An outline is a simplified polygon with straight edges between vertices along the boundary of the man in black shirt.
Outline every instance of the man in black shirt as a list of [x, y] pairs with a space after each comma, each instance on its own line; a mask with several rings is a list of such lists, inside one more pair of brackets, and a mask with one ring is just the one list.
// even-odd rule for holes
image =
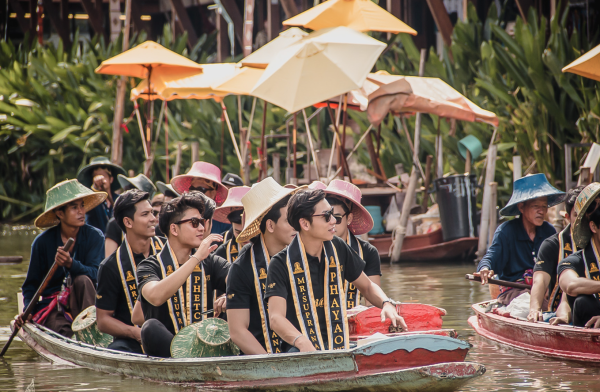
[[264, 298], [267, 275], [272, 255], [276, 254], [285, 248], [295, 236], [296, 232], [287, 222], [287, 203], [291, 194], [295, 193], [297, 189], [285, 189], [269, 176], [250, 190], [242, 199], [246, 217], [245, 226], [238, 237], [238, 241], [251, 241], [251, 245], [246, 246], [242, 249], [238, 258], [231, 266], [227, 286], [227, 308], [230, 336], [244, 354], [251, 355], [281, 352], [281, 339], [269, 329], [268, 311]]
[[153, 215], [148, 193], [137, 189], [133, 189], [125, 192], [117, 198], [114, 207], [114, 218], [126, 236], [119, 248], [101, 263], [98, 272], [98, 283], [96, 301], [98, 327], [100, 331], [112, 335], [115, 340], [107, 347], [115, 350], [138, 353], [142, 353], [140, 328], [132, 324], [132, 316], [134, 308], [137, 304], [138, 292], [136, 278], [136, 270], [139, 263], [147, 257], [160, 251], [165, 241], [154, 236], [154, 228], [157, 223], [157, 218]]
[[387, 297], [384, 292], [363, 273], [365, 263], [343, 240], [335, 236], [335, 222], [333, 209], [325, 199], [325, 193], [321, 190], [304, 190], [293, 195], [288, 204], [287, 218], [291, 226], [299, 233], [287, 248], [273, 257], [268, 271], [266, 297], [268, 301], [270, 327], [285, 341], [282, 351], [297, 350], [304, 352], [317, 350], [349, 348], [349, 334], [346, 313], [346, 299], [342, 284], [346, 280], [355, 285], [369, 302], [382, 309], [381, 316], [382, 320], [391, 319], [393, 325], [408, 331], [405, 322], [398, 314], [392, 300]]
[[[543, 311], [556, 312], [556, 317], [551, 318], [549, 322], [554, 325], [568, 323], [570, 308], [565, 295], [558, 284], [557, 273], [557, 268], [560, 261], [578, 250], [572, 238], [572, 230], [577, 214], [574, 208], [577, 197], [585, 186], [579, 186], [568, 191], [565, 201], [566, 219], [569, 223], [562, 231], [544, 240], [538, 253], [533, 271], [533, 282], [531, 291], [530, 310], [527, 319], [534, 322], [543, 320]], [[544, 309], [542, 305], [546, 300], [548, 304]]]
[[577, 246], [580, 250], [560, 262], [558, 268], [559, 284], [562, 290], [566, 293], [569, 304], [572, 310], [573, 325], [580, 327], [600, 328], [600, 273], [599, 269], [600, 257], [600, 197], [600, 183], [592, 183], [582, 190], [575, 203], [575, 208], [578, 215], [574, 224], [573, 235]]
[[212, 242], [222, 240], [219, 234], [204, 235], [210, 229], [210, 220], [206, 216], [214, 214], [214, 204], [208, 203], [208, 198], [200, 192], [192, 191], [164, 204], [159, 215], [159, 224], [163, 233], [167, 233], [168, 241], [161, 252], [142, 261], [138, 267], [138, 284], [142, 297], [141, 303], [145, 321], [141, 331], [142, 346], [149, 356], [170, 357], [170, 345], [174, 336], [181, 328], [206, 318], [213, 308], [216, 317], [225, 309], [225, 298], [221, 297], [213, 303], [214, 290], [226, 291], [226, 279], [229, 268], [227, 261], [210, 253], [216, 249]]
[[[362, 195], [360, 189], [354, 185], [348, 182], [340, 180], [333, 180], [324, 191], [327, 195], [327, 200], [334, 210], [334, 216], [336, 220], [336, 236], [344, 240], [361, 258], [365, 263], [365, 267], [363, 271], [368, 278], [376, 284], [380, 285], [381, 268], [380, 257], [376, 248], [369, 243], [356, 236], [369, 232], [373, 227], [373, 220], [370, 214], [360, 203]], [[350, 283], [347, 280], [344, 285], [344, 291], [346, 292], [347, 308], [350, 309], [360, 304], [360, 292]]]

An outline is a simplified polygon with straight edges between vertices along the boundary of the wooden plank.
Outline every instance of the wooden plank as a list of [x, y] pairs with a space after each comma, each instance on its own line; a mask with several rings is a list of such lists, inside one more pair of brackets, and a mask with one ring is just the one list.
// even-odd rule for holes
[[[44, 8], [45, 14], [49, 18], [51, 22], [54, 26], [59, 36], [62, 40], [65, 47], [70, 47], [71, 43], [68, 28], [68, 17], [65, 22], [62, 19], [59, 12], [56, 8], [52, 0], [42, 0]], [[61, 0], [61, 5], [62, 3], [63, 0]]]
[[279, 0], [265, 0], [267, 3], [267, 17], [268, 21], [267, 26], [267, 35], [269, 41], [275, 38], [279, 35], [280, 29], [280, 7]]
[[221, 3], [230, 17], [234, 25], [235, 36], [240, 45], [243, 45], [243, 19], [235, 1], [236, 0], [221, 0]]
[[190, 49], [196, 45], [198, 38], [193, 25], [190, 19], [182, 0], [170, 0], [172, 8], [176, 15], [176, 21], [180, 29], [188, 33], [188, 37], [187, 44]]
[[25, 17], [25, 13], [19, 1], [20, 0], [8, 0], [11, 8], [16, 14], [16, 18], [19, 25], [23, 33], [29, 32], [30, 30], [30, 26], [29, 22]]
[[92, 0], [80, 0], [85, 12], [88, 14], [89, 19], [88, 19], [91, 26], [95, 33], [99, 35], [104, 35], [103, 22], [102, 16], [101, 12], [102, 8], [98, 6], [100, 0], [97, 0], [92, 3]]
[[449, 47], [451, 44], [451, 39], [453, 28], [453, 26], [443, 2], [443, 0], [427, 0], [427, 3], [438, 29], [441, 33], [445, 44]]
[[244, 57], [249, 55], [252, 51], [253, 39], [254, 15], [255, 0], [245, 0], [244, 22], [243, 45], [243, 51]]

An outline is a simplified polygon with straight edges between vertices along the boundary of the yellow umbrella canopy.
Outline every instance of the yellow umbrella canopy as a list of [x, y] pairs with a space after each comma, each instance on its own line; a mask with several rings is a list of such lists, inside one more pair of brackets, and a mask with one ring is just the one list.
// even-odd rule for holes
[[318, 30], [331, 27], [340, 26], [345, 26], [358, 31], [377, 31], [393, 33], [407, 33], [413, 35], [417, 35], [416, 31], [406, 24], [370, 0], [328, 0], [310, 9], [283, 22], [284, 26], [300, 26], [314, 30]]
[[145, 100], [154, 100], [158, 99], [163, 100], [168, 100], [177, 99], [177, 97], [170, 98], [164, 95], [163, 92], [166, 87], [166, 83], [172, 80], [177, 80], [182, 78], [186, 78], [203, 73], [203, 69], [184, 69], [181, 71], [175, 73], [168, 69], [158, 68], [152, 71], [151, 82], [147, 78], [142, 80], [136, 87], [131, 90], [130, 97], [131, 101], [141, 98]]
[[280, 33], [279, 36], [269, 42], [240, 61], [240, 65], [257, 68], [266, 68], [273, 58], [282, 50], [297, 42], [309, 34], [308, 33], [296, 27], [292, 27]]
[[235, 63], [217, 63], [215, 64], [203, 64], [203, 72], [193, 76], [174, 79], [169, 80], [165, 82], [165, 87], [160, 94], [169, 98], [176, 97], [176, 99], [202, 99], [213, 98], [217, 100], [226, 96], [229, 92], [213, 88], [239, 73], [240, 66]]
[[569, 72], [595, 80], [600, 81], [600, 45], [596, 46], [596, 47], [577, 59], [562, 69], [562, 72]]
[[250, 93], [262, 76], [265, 70], [260, 68], [246, 67], [237, 68], [237, 72], [228, 79], [220, 84], [216, 84], [213, 86], [215, 90], [237, 95], [250, 95]]
[[443, 117], [473, 122], [483, 122], [497, 126], [499, 121], [496, 115], [492, 112], [482, 109], [439, 78], [391, 75], [384, 71], [368, 75], [368, 91], [373, 89], [373, 85], [379, 86], [376, 90], [369, 93], [367, 113], [370, 122], [374, 125], [378, 125], [390, 111], [394, 113], [413, 112], [419, 112], [432, 114]]
[[145, 78], [149, 76], [149, 69], [152, 69], [152, 78], [154, 78], [155, 71], [159, 69], [166, 74], [170, 72], [176, 74], [186, 69], [194, 69], [198, 71], [202, 69], [201, 65], [164, 47], [156, 42], [151, 41], [147, 41], [142, 44], [102, 62], [95, 72], [100, 74], [119, 75], [141, 78]]
[[317, 103], [361, 87], [369, 72], [384, 49], [385, 44], [359, 32], [346, 27], [336, 27], [313, 32], [296, 43], [281, 51], [271, 62], [250, 94], [290, 111], [294, 112]]

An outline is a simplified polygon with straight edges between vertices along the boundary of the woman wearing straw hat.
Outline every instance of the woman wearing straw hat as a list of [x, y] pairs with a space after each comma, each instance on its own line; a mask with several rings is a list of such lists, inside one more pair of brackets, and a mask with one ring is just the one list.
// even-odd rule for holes
[[[515, 181], [513, 187], [513, 193], [508, 203], [499, 213], [504, 216], [519, 216], [519, 218], [503, 223], [496, 230], [490, 247], [479, 263], [477, 271], [474, 275], [481, 276], [482, 284], [486, 284], [494, 274], [498, 274], [501, 280], [510, 281], [524, 281], [530, 284], [538, 252], [543, 241], [556, 233], [554, 227], [544, 219], [549, 207], [553, 206], [562, 202], [566, 194], [550, 185], [544, 174], [540, 173], [526, 176]], [[513, 299], [530, 289], [519, 289], [500, 286], [500, 294], [497, 299], [502, 305], [508, 305]]]
[[254, 186], [242, 199], [246, 218], [244, 228], [238, 237], [238, 242], [250, 241], [252, 245], [243, 247], [238, 258], [231, 266], [227, 286], [227, 308], [230, 336], [244, 354], [250, 355], [281, 352], [281, 339], [270, 330], [268, 313], [264, 302], [267, 274], [271, 259], [270, 255], [275, 255], [285, 248], [292, 240], [297, 232], [287, 223], [287, 202], [292, 194], [304, 188], [290, 189], [282, 187], [272, 177], [268, 177]]
[[575, 221], [573, 235], [576, 246], [581, 250], [562, 260], [559, 264], [558, 268], [559, 284], [562, 290], [566, 293], [568, 302], [571, 308], [572, 322], [574, 326], [581, 327], [600, 328], [600, 227], [600, 183], [592, 183], [582, 190], [575, 203], [575, 209], [578, 215]]
[[[376, 248], [367, 242], [356, 236], [369, 232], [373, 227], [373, 220], [369, 212], [360, 203], [362, 195], [360, 189], [351, 183], [341, 180], [333, 180], [325, 190], [328, 202], [334, 209], [334, 217], [336, 220], [336, 235], [347, 242], [347, 243], [361, 258], [365, 263], [365, 267], [363, 271], [375, 284], [380, 285], [381, 267], [380, 257]], [[347, 307], [349, 309], [360, 304], [360, 292], [350, 283], [346, 281], [345, 284]]]
[[[95, 287], [98, 267], [104, 256], [104, 238], [101, 231], [85, 223], [85, 213], [104, 202], [107, 196], [106, 192], [93, 192], [75, 180], [69, 180], [59, 183], [47, 191], [45, 210], [35, 221], [36, 228], [49, 228], [37, 236], [32, 245], [31, 258], [26, 278], [22, 288], [24, 300], [24, 308], [26, 308], [55, 261], [60, 266], [42, 294], [42, 298], [33, 313], [33, 320], [64, 336], [71, 337], [72, 333], [71, 326], [72, 321], [81, 311], [94, 304], [96, 294]], [[69, 252], [65, 252], [62, 247], [70, 237], [76, 241]], [[70, 290], [65, 290], [65, 285]], [[22, 322], [19, 315], [18, 321]]]
[[236, 240], [243, 228], [242, 223], [242, 215], [244, 208], [240, 199], [250, 191], [251, 187], [241, 186], [239, 187], [234, 187], [229, 190], [228, 197], [221, 207], [218, 207], [215, 211], [213, 220], [231, 224], [232, 228], [223, 234], [223, 243], [216, 249], [215, 254], [226, 259], [228, 262], [233, 263], [238, 256], [240, 248], [245, 242], [238, 243]]
[[327, 201], [323, 190], [305, 190], [296, 193], [289, 199], [287, 215], [289, 224], [299, 233], [285, 250], [272, 257], [268, 272], [265, 297], [268, 301], [270, 327], [283, 340], [282, 351], [305, 351], [340, 349], [349, 349], [348, 337], [349, 333], [346, 312], [346, 300], [343, 284], [346, 280], [354, 284], [369, 302], [382, 309], [381, 320], [390, 319], [393, 325], [407, 332], [407, 327], [402, 317], [398, 315], [394, 301], [387, 297], [383, 291], [364, 274], [364, 261], [341, 239], [335, 236], [335, 224], [334, 211]]

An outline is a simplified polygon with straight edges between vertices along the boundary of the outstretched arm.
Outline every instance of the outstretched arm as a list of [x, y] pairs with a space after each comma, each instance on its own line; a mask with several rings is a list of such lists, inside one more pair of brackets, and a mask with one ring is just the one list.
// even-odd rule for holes
[[391, 320], [394, 327], [400, 326], [404, 331], [408, 331], [408, 328], [403, 318], [398, 314], [395, 306], [389, 302], [384, 303], [388, 298], [380, 287], [372, 281], [362, 272], [358, 279], [352, 282], [368, 301], [377, 307], [382, 309], [381, 316], [383, 322], [386, 318]]

